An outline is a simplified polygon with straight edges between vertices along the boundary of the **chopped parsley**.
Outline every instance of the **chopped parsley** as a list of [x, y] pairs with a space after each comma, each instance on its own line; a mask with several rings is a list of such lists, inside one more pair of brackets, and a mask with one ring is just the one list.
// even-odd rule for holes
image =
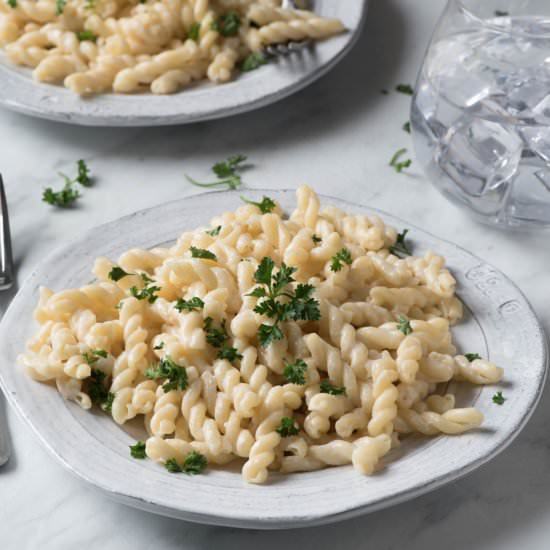
[[213, 237], [214, 237], [218, 236], [222, 228], [222, 226], [220, 225], [210, 230], [205, 231], [205, 233]]
[[199, 22], [195, 22], [190, 25], [190, 26], [187, 33], [187, 38], [196, 41], [198, 41], [200, 34], [201, 25]]
[[87, 9], [91, 10], [95, 8], [96, 4], [96, 0], [86, 0], [85, 5], [85, 9]]
[[122, 268], [118, 266], [114, 266], [110, 271], [108, 275], [109, 279], [116, 282], [123, 278], [132, 274], [127, 272]]
[[259, 285], [248, 295], [260, 298], [254, 310], [258, 314], [264, 315], [274, 320], [273, 324], [262, 324], [259, 328], [258, 335], [261, 346], [266, 348], [272, 341], [281, 339], [285, 336], [280, 326], [281, 322], [292, 320], [301, 320], [314, 321], [320, 318], [319, 302], [312, 295], [316, 289], [313, 285], [300, 283], [292, 290], [286, 289], [294, 280], [292, 276], [296, 269], [283, 263], [277, 272], [273, 273], [275, 266], [274, 260], [265, 256], [260, 263], [254, 275], [256, 281]]
[[90, 176], [90, 170], [85, 161], [81, 159], [77, 161], [77, 167], [78, 173], [75, 181], [86, 187], [92, 185], [92, 180]]
[[66, 0], [56, 0], [56, 10], [55, 12], [57, 16], [61, 15], [63, 12], [66, 5]]
[[263, 214], [269, 213], [273, 211], [276, 207], [276, 203], [270, 198], [266, 196], [263, 197], [261, 202], [257, 202], [253, 201], [241, 196], [241, 200], [246, 203], [258, 207]]
[[213, 326], [213, 320], [210, 316], [204, 319], [204, 330], [206, 334], [206, 338], [208, 343], [212, 346], [216, 348], [221, 348], [227, 342], [228, 338], [227, 332], [225, 326], [225, 320], [222, 320], [221, 324], [221, 328], [217, 328]]
[[283, 417], [278, 428], [276, 428], [276, 432], [282, 437], [288, 437], [296, 435], [299, 433], [299, 428], [292, 417]]
[[408, 95], [413, 95], [414, 91], [411, 85], [409, 84], [398, 84], [395, 89], [397, 92], [402, 93]]
[[395, 244], [389, 247], [389, 251], [394, 255], [399, 256], [400, 254], [405, 255], [413, 255], [408, 245], [405, 240], [407, 235], [409, 231], [408, 229], [404, 229], [401, 233], [398, 233]]
[[241, 71], [245, 72], [249, 72], [257, 69], [263, 65], [268, 63], [268, 59], [265, 54], [260, 51], [252, 53], [245, 58], [240, 67]]
[[218, 180], [213, 182], [200, 182], [185, 174], [186, 179], [192, 184], [197, 186], [206, 188], [218, 186], [227, 186], [228, 189], [234, 190], [242, 184], [241, 175], [237, 172], [243, 168], [243, 164], [247, 159], [246, 155], [239, 154], [228, 157], [225, 161], [216, 163], [212, 168], [213, 173], [218, 177]]
[[115, 396], [115, 394], [109, 391], [107, 395], [107, 398], [100, 404], [100, 408], [105, 412], [109, 414], [111, 414], [112, 410], [112, 406]]
[[133, 286], [129, 289], [132, 296], [139, 300], [146, 300], [151, 304], [155, 302], [158, 297], [155, 293], [161, 290], [160, 286], [151, 285], [148, 282], [145, 287], [141, 289], [136, 288], [138, 287]]
[[90, 41], [95, 42], [97, 39], [97, 37], [92, 30], [83, 30], [81, 31], [75, 32], [77, 37], [80, 42], [85, 41]]
[[88, 379], [88, 394], [93, 403], [98, 405], [107, 412], [109, 412], [115, 395], [108, 391], [106, 384], [106, 374], [102, 371], [98, 369], [92, 369], [90, 377]]
[[219, 350], [217, 357], [220, 359], [225, 359], [232, 363], [238, 359], [239, 361], [243, 357], [241, 353], [239, 353], [237, 349], [233, 347], [229, 347], [225, 345]]
[[147, 368], [145, 371], [145, 376], [150, 379], [165, 379], [166, 381], [162, 387], [165, 393], [175, 389], [184, 390], [188, 387], [188, 378], [186, 368], [177, 364], [168, 354], [165, 357], [161, 359], [157, 366]]
[[108, 354], [106, 350], [100, 349], [95, 349], [97, 350], [92, 350], [82, 353], [82, 356], [88, 365], [92, 365], [96, 363], [100, 358], [106, 358]]
[[17, 6], [17, 0], [7, 0], [7, 3], [11, 8], [15, 9]]
[[293, 363], [286, 364], [284, 369], [283, 374], [289, 383], [300, 385], [304, 385], [306, 381], [305, 378], [305, 374], [307, 370], [307, 365], [304, 360], [298, 359]]
[[176, 304], [174, 305], [175, 309], [180, 312], [187, 311], [191, 311], [201, 309], [205, 306], [204, 301], [198, 297], [194, 297], [189, 300], [185, 300], [181, 298], [177, 300]]
[[404, 316], [399, 314], [398, 318], [397, 329], [403, 333], [404, 335], [408, 335], [412, 333], [413, 331], [412, 327], [409, 320]]
[[411, 132], [411, 126], [410, 121], [407, 121], [403, 126], [402, 128], [405, 132], [410, 134]]
[[313, 243], [318, 244], [322, 242], [322, 238], [318, 236], [315, 233], [314, 235], [313, 233], [312, 238]]
[[493, 403], [497, 404], [498, 405], [503, 405], [506, 400], [501, 391], [499, 391], [495, 393], [492, 398]]
[[216, 261], [217, 259], [216, 255], [208, 250], [197, 248], [191, 245], [190, 249], [192, 258], [196, 258], [213, 260]]
[[165, 345], [164, 341], [161, 341], [158, 345], [154, 346], [153, 350], [161, 350], [163, 349]]
[[328, 378], [320, 382], [320, 392], [328, 394], [337, 396], [338, 395], [346, 395], [345, 387], [340, 387], [332, 385]]
[[220, 16], [211, 24], [211, 28], [216, 31], [220, 33], [223, 37], [230, 37], [238, 35], [239, 28], [241, 23], [240, 16], [235, 10], [231, 10], [226, 13]]
[[351, 265], [352, 261], [352, 257], [350, 252], [347, 248], [343, 248], [331, 258], [331, 265], [330, 267], [331, 271], [336, 272], [340, 271], [343, 267], [343, 264]]
[[405, 168], [409, 168], [412, 164], [412, 160], [408, 159], [401, 161], [399, 160], [403, 155], [407, 153], [407, 148], [401, 148], [394, 154], [389, 163], [389, 166], [393, 167], [397, 173], [401, 173]]
[[500, 17], [509, 16], [509, 12], [500, 10], [496, 10], [495, 9], [494, 14], [496, 17]]
[[191, 451], [186, 457], [183, 463], [179, 464], [176, 458], [168, 459], [165, 464], [165, 468], [171, 473], [185, 473], [189, 475], [194, 475], [202, 473], [205, 468], [207, 467], [208, 463], [206, 456], [196, 451]]
[[129, 446], [131, 456], [136, 459], [145, 459], [146, 457], [146, 446], [144, 442], [142, 441], [138, 441], [133, 445]]
[[481, 359], [481, 356], [477, 353], [465, 353], [464, 355], [469, 362], [473, 362], [474, 360]]

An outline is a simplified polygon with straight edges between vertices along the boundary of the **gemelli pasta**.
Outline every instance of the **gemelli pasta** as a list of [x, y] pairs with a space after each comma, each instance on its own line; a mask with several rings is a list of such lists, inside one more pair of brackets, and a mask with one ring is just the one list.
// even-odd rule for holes
[[232, 79], [238, 70], [251, 70], [266, 61], [260, 54], [265, 46], [307, 39], [321, 40], [342, 32], [344, 28], [340, 20], [321, 17], [310, 11], [282, 9], [278, 0], [0, 0], [0, 45], [13, 63], [33, 68], [33, 78], [40, 82], [61, 83], [77, 94], [88, 95], [110, 92], [126, 93], [149, 90], [155, 94], [168, 94], [183, 89], [194, 81], [207, 79], [215, 83], [224, 83]]
[[458, 355], [448, 327], [461, 319], [462, 306], [455, 294], [455, 282], [442, 257], [430, 251], [421, 256], [408, 255], [404, 236], [375, 216], [352, 215], [332, 206], [321, 210], [317, 195], [306, 186], [297, 189], [297, 207], [288, 218], [271, 198], [245, 204], [212, 220], [211, 225], [184, 233], [171, 248], [131, 249], [116, 259], [98, 258], [93, 267], [96, 283], [56, 292], [42, 287], [35, 317], [41, 328], [18, 360], [33, 379], [54, 383], [63, 396], [86, 409], [99, 404], [119, 425], [141, 415], [148, 434], [143, 454], [171, 470], [195, 473], [207, 463], [218, 465], [241, 459], [243, 479], [254, 484], [265, 482], [270, 471], [301, 472], [350, 463], [363, 474], [372, 474], [380, 460], [409, 433], [455, 435], [481, 426], [483, 417], [475, 408], [457, 408], [447, 385], [451, 381], [488, 385], [500, 381], [503, 370], [476, 354]]

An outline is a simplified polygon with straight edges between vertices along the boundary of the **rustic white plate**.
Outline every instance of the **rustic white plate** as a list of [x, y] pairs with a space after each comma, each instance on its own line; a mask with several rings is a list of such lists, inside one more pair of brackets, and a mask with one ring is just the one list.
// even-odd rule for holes
[[353, 46], [360, 34], [367, 11], [368, 0], [315, 0], [312, 5], [314, 10], [323, 16], [340, 18], [349, 32], [316, 44], [309, 49], [277, 60], [253, 72], [241, 75], [234, 81], [224, 85], [201, 84], [173, 95], [161, 96], [150, 94], [106, 94], [95, 97], [83, 99], [61, 86], [33, 82], [30, 70], [14, 66], [0, 53], [0, 105], [30, 115], [74, 124], [106, 126], [148, 126], [180, 124], [229, 116], [261, 107], [282, 99], [306, 86], [324, 74], [340, 60]]
[[[90, 282], [93, 259], [100, 254], [115, 258], [130, 247], [151, 247], [173, 241], [181, 232], [207, 223], [211, 216], [225, 209], [233, 209], [241, 203], [238, 192], [221, 192], [200, 195], [145, 210], [92, 230], [59, 249], [41, 263], [23, 285], [0, 324], [0, 382], [9, 400], [47, 448], [67, 469], [118, 501], [152, 512], [204, 523], [253, 528], [289, 528], [340, 520], [375, 510], [412, 498], [470, 472], [502, 451], [520, 431], [532, 413], [541, 393], [546, 375], [546, 349], [542, 331], [529, 305], [517, 287], [496, 269], [465, 251], [387, 214], [379, 213], [389, 223], [398, 228], [409, 227], [415, 254], [420, 254], [430, 248], [446, 256], [450, 267], [458, 281], [458, 292], [468, 309], [465, 321], [453, 331], [463, 352], [478, 352], [505, 368], [505, 378], [501, 386], [468, 389], [466, 385], [457, 385], [459, 405], [474, 404], [485, 414], [484, 428], [460, 436], [405, 440], [401, 448], [388, 455], [380, 472], [370, 477], [361, 476], [351, 466], [293, 475], [272, 475], [269, 484], [262, 486], [246, 485], [238, 471], [210, 470], [204, 475], [192, 477], [171, 474], [152, 461], [132, 459], [127, 451], [134, 438], [101, 412], [87, 412], [61, 398], [55, 389], [31, 380], [15, 365], [16, 354], [23, 350], [25, 341], [36, 329], [32, 320], [32, 312], [38, 298], [38, 285], [45, 285], [57, 290]], [[288, 212], [295, 205], [294, 191], [246, 191], [256, 201], [265, 193], [277, 199]], [[332, 204], [357, 213], [379, 212], [331, 198], [321, 198], [324, 205]], [[497, 389], [503, 390], [507, 400], [501, 407], [493, 404], [491, 398]]]

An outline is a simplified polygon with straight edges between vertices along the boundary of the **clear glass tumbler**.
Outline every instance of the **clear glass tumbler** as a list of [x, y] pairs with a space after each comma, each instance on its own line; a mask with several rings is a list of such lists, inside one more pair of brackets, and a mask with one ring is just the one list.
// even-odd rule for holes
[[419, 75], [413, 100], [411, 118], [416, 154], [433, 184], [450, 200], [468, 210], [481, 221], [507, 227], [550, 226], [550, 0], [449, 0], [432, 38]]

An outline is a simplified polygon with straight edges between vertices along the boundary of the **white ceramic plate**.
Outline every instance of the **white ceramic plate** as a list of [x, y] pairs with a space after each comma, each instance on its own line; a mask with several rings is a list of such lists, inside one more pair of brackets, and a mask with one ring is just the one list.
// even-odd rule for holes
[[[453, 331], [463, 352], [478, 352], [505, 368], [505, 379], [499, 387], [468, 388], [457, 384], [459, 406], [475, 403], [485, 415], [484, 428], [460, 436], [410, 439], [384, 459], [385, 467], [375, 475], [366, 478], [349, 466], [302, 474], [271, 475], [269, 485], [259, 486], [245, 484], [238, 471], [210, 470], [204, 475], [192, 477], [171, 474], [153, 461], [131, 459], [127, 448], [135, 439], [101, 412], [87, 412], [63, 400], [55, 389], [31, 380], [15, 363], [17, 353], [23, 350], [25, 341], [36, 330], [31, 315], [38, 298], [38, 285], [45, 285], [57, 290], [89, 283], [93, 259], [100, 254], [113, 258], [131, 247], [152, 247], [174, 241], [181, 232], [207, 223], [212, 216], [241, 204], [238, 192], [221, 192], [200, 195], [145, 210], [92, 230], [59, 249], [41, 263], [24, 284], [0, 324], [0, 382], [9, 400], [47, 448], [70, 471], [118, 501], [153, 512], [193, 521], [238, 527], [271, 528], [296, 527], [339, 520], [375, 510], [417, 496], [463, 475], [483, 464], [505, 448], [519, 432], [533, 411], [542, 390], [546, 373], [546, 349], [542, 331], [529, 305], [519, 290], [499, 271], [465, 251], [387, 214], [379, 213], [389, 223], [398, 228], [409, 227], [415, 254], [422, 254], [428, 247], [446, 256], [458, 283], [458, 292], [467, 307], [466, 320]], [[246, 191], [256, 201], [265, 193], [277, 199], [287, 212], [295, 205], [294, 191]], [[377, 211], [330, 198], [322, 198], [323, 205], [332, 204], [357, 213], [371, 213]], [[502, 389], [507, 399], [503, 407], [493, 404], [491, 398], [496, 389]]]
[[181, 124], [233, 115], [267, 105], [288, 96], [311, 83], [329, 70], [349, 51], [359, 36], [366, 15], [368, 0], [314, 0], [313, 9], [322, 16], [341, 18], [348, 30], [346, 34], [315, 44], [312, 48], [275, 61], [253, 72], [241, 75], [234, 81], [224, 85], [201, 84], [173, 95], [161, 96], [150, 94], [106, 94], [84, 99], [61, 86], [33, 82], [30, 70], [14, 66], [0, 53], [0, 104], [10, 109], [35, 116], [74, 124], [108, 126], [147, 126]]

